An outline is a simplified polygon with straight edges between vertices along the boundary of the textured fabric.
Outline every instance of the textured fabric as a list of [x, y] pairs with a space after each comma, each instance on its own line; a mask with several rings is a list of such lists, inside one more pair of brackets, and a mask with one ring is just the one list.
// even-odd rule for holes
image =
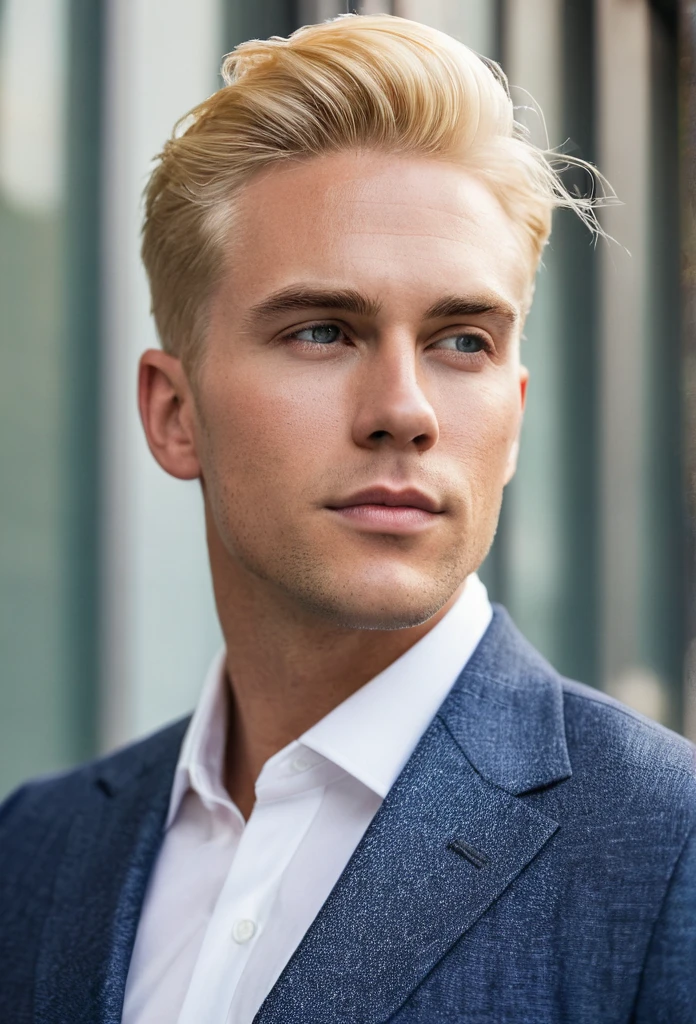
[[153, 1020], [192, 1024], [209, 1021], [249, 1024], [335, 884], [386, 795], [488, 627], [492, 614], [485, 587], [474, 573], [447, 614], [413, 647], [264, 765], [256, 784], [256, 803], [247, 825], [223, 786], [229, 684], [226, 677], [224, 650], [213, 662], [185, 737], [176, 771], [163, 842], [145, 897], [126, 985], [122, 1024], [150, 1024]]
[[[585, 686], [561, 678], [521, 636], [502, 607], [495, 606], [491, 625], [379, 810], [339, 880], [254, 1020], [257, 1024], [696, 1024], [696, 772], [694, 748], [686, 741]], [[30, 783], [0, 808], [0, 1020], [20, 1024], [118, 1024], [127, 972], [146, 884], [161, 843], [175, 766], [186, 720], [126, 750], [64, 776]]]

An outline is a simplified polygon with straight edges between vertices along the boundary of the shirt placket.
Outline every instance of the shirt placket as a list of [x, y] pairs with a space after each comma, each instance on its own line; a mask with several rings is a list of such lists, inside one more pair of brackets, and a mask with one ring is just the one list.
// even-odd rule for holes
[[294, 748], [278, 762], [264, 768], [257, 786], [257, 801], [242, 834], [229, 870], [208, 925], [177, 1024], [200, 1024], [200, 1020], [236, 1022], [234, 1015], [235, 997], [251, 955], [263, 938], [270, 919], [272, 906], [284, 872], [316, 815], [322, 800], [323, 790], [313, 769], [322, 758], [313, 753]]

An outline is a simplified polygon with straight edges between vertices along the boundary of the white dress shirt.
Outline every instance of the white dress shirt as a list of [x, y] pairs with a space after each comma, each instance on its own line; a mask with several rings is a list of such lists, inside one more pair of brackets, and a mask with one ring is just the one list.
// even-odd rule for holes
[[250, 1024], [341, 874], [383, 800], [489, 625], [492, 611], [484, 584], [472, 573], [459, 599], [442, 619], [406, 653], [264, 764], [257, 780], [255, 805], [247, 823], [222, 786], [228, 694], [224, 650], [214, 659], [184, 740], [174, 778], [163, 844], [150, 879], [139, 924], [126, 987], [122, 1024]]

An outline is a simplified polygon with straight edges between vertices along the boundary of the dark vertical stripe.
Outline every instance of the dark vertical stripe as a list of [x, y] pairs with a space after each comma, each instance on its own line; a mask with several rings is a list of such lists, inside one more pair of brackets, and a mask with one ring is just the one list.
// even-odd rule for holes
[[[564, 530], [567, 548], [566, 573], [559, 598], [564, 611], [558, 620], [560, 628], [558, 669], [569, 675], [597, 686], [599, 682], [598, 652], [600, 623], [598, 617], [598, 484], [599, 456], [597, 423], [598, 399], [598, 323], [597, 318], [598, 258], [586, 227], [568, 210], [556, 214], [553, 244], [561, 270], [562, 304], [562, 335], [556, 340], [562, 351], [560, 388], [563, 395], [562, 418], [558, 425], [563, 441], [562, 483]], [[563, 139], [567, 139], [566, 152], [594, 162], [595, 158], [595, 86], [593, 5], [577, 0], [569, 0], [564, 4], [562, 37], [563, 111]], [[592, 183], [585, 173], [569, 171], [564, 176], [565, 184], [587, 195]]]
[[679, 275], [679, 186], [677, 37], [675, 21], [663, 7], [652, 16], [651, 47], [651, 113], [649, 243], [652, 300], [648, 345], [649, 357], [645, 399], [648, 411], [644, 437], [649, 481], [646, 495], [647, 531], [645, 550], [645, 604], [642, 615], [651, 628], [644, 633], [643, 661], [655, 669], [668, 688], [669, 708], [668, 724], [678, 729], [683, 727], [683, 662], [685, 647], [685, 521], [683, 499], [683, 450], [681, 424], [683, 410], [680, 376], [682, 334], [681, 329]]
[[679, 6], [679, 66], [680, 117], [679, 126], [680, 166], [681, 281], [682, 341], [680, 355], [681, 392], [684, 404], [682, 422], [685, 536], [684, 540], [685, 628], [685, 643], [691, 647], [692, 655], [687, 664], [687, 684], [693, 688], [689, 722], [692, 739], [696, 739], [696, 1], [683, 0]]
[[67, 197], [65, 242], [66, 292], [65, 356], [70, 393], [67, 429], [68, 458], [66, 478], [66, 543], [68, 574], [69, 679], [72, 696], [70, 721], [72, 750], [76, 761], [92, 754], [95, 748], [99, 669], [99, 462], [100, 440], [100, 249], [102, 82], [104, 63], [104, 6], [101, 0], [71, 0], [69, 28], [69, 73], [67, 95]]

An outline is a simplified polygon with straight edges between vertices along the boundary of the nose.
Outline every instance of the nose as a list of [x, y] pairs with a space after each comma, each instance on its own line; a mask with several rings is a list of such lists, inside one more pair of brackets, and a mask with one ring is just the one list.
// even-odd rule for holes
[[401, 451], [412, 449], [422, 453], [437, 444], [439, 433], [437, 417], [419, 381], [418, 355], [413, 339], [406, 334], [385, 341], [363, 360], [359, 377], [353, 426], [353, 440], [358, 446], [367, 448], [390, 447]]

